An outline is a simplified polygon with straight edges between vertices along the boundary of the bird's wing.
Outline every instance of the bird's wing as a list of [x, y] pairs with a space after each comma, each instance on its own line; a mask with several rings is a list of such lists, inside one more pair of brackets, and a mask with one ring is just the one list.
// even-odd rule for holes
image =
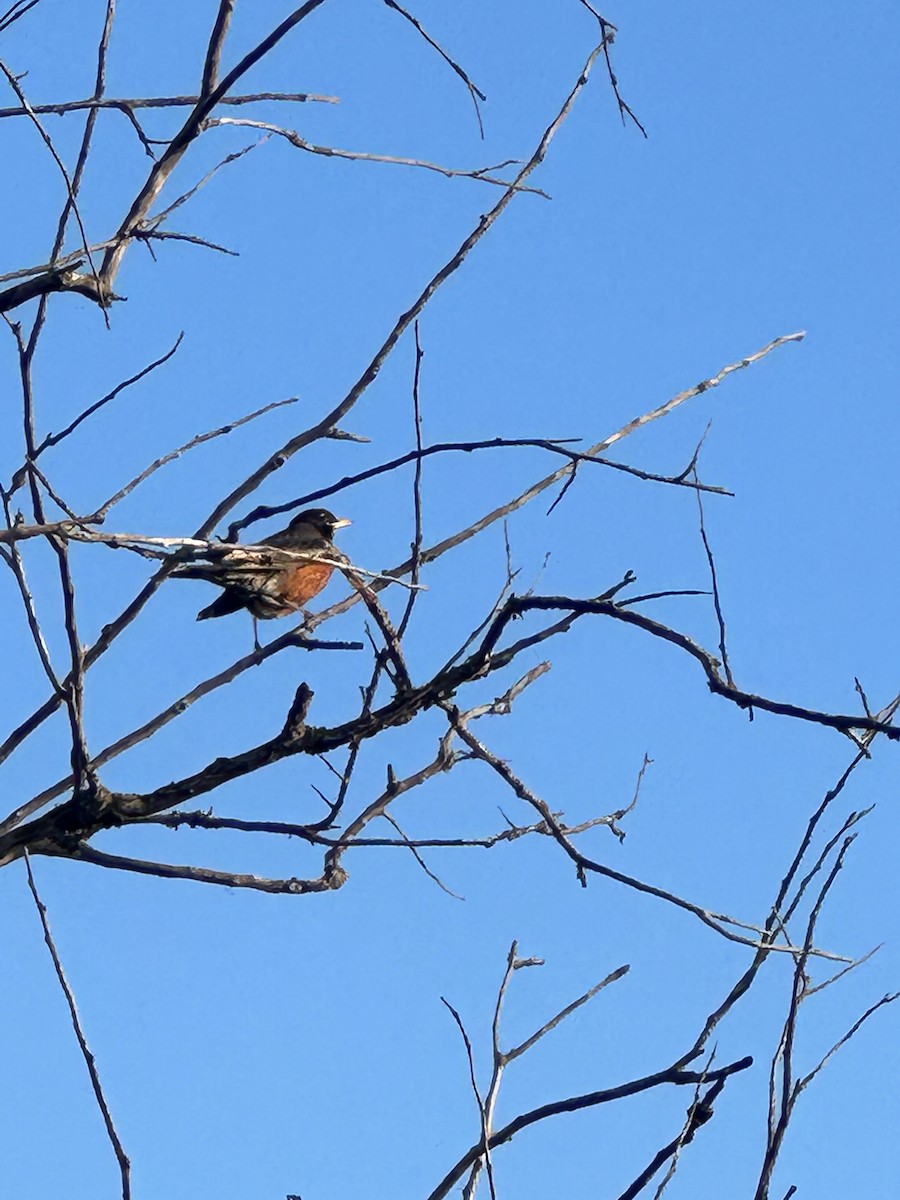
[[291, 549], [299, 547], [305, 549], [320, 550], [332, 545], [311, 525], [304, 524], [282, 530], [263, 540], [258, 544]]

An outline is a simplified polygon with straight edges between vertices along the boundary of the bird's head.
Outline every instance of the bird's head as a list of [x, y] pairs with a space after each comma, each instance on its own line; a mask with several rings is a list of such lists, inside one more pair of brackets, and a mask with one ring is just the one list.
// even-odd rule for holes
[[348, 526], [352, 523], [349, 519], [336, 516], [328, 510], [320, 508], [303, 511], [293, 518], [288, 529], [295, 530], [302, 526], [312, 527], [316, 532], [329, 541], [333, 540], [336, 530]]

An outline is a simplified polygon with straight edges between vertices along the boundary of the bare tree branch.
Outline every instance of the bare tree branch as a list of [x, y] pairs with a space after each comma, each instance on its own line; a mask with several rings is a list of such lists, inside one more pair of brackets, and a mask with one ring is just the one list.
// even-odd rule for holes
[[[686, 1122], [675, 1138], [658, 1152], [645, 1169], [624, 1192], [620, 1194], [619, 1200], [635, 1200], [667, 1161], [671, 1159], [673, 1168], [681, 1148], [692, 1141], [698, 1129], [713, 1117], [713, 1106], [724, 1088], [726, 1082], [726, 1078], [719, 1078], [706, 1092], [701, 1098], [698, 1094], [688, 1111]], [[657, 1199], [662, 1193], [662, 1189], [671, 1177], [671, 1172], [666, 1177], [656, 1194]]]
[[201, 97], [209, 96], [216, 87], [224, 44], [233, 15], [235, 0], [220, 0], [205, 59], [200, 92]]
[[[521, 1130], [541, 1121], [560, 1114], [577, 1111], [629, 1097], [665, 1084], [680, 1086], [692, 1086], [703, 1080], [715, 1083], [747, 1069], [752, 1065], [752, 1058], [746, 1057], [706, 1073], [668, 1069], [615, 1087], [549, 1103], [518, 1116], [491, 1136], [488, 1148], [493, 1149], [509, 1141]], [[443, 1200], [471, 1166], [484, 1152], [484, 1146], [480, 1142], [470, 1148], [447, 1173], [438, 1185], [429, 1195], [428, 1200]]]
[[[30, 105], [31, 111], [39, 115], [63, 115], [78, 111], [110, 109], [124, 111], [136, 109], [149, 109], [183, 107], [195, 108], [203, 98], [199, 95], [182, 95], [170, 97], [95, 98], [51, 104]], [[310, 102], [338, 104], [340, 99], [336, 96], [301, 93], [259, 92], [255, 94], [223, 96], [216, 103], [220, 105], [239, 106], [261, 102], [278, 102], [299, 103]], [[0, 119], [29, 115], [29, 109], [24, 107], [0, 108]]]
[[356, 404], [374, 380], [401, 337], [421, 313], [434, 294], [463, 264], [471, 251], [495, 223], [518, 193], [523, 183], [543, 161], [551, 143], [588, 81], [592, 67], [600, 51], [598, 46], [588, 58], [575, 84], [555, 117], [545, 130], [535, 150], [496, 204], [483, 216], [451, 257], [432, 278], [409, 309], [398, 318], [388, 335], [357, 381], [341, 401], [314, 426], [290, 439], [253, 472], [216, 507], [206, 524], [209, 529], [215, 528], [226, 514], [299, 451], [328, 434]]
[[466, 178], [500, 187], [537, 195], [545, 199], [551, 198], [541, 189], [498, 178], [492, 173], [502, 168], [503, 164], [467, 170], [448, 167], [420, 159], [347, 150], [341, 148], [313, 143], [304, 138], [296, 131], [269, 122], [244, 118], [209, 118], [205, 124], [205, 128], [228, 127], [243, 127], [261, 130], [286, 140], [297, 149], [314, 155], [351, 161], [358, 161], [420, 168], [440, 174], [447, 178]]
[[56, 975], [68, 1007], [72, 1024], [81, 1053], [88, 1071], [92, 1089], [120, 1170], [123, 1200], [131, 1200], [130, 1174], [130, 1161], [125, 1152], [115, 1126], [101, 1083], [94, 1056], [89, 1047], [81, 1023], [74, 995], [65, 974], [49, 925], [46, 908], [38, 894], [29, 858], [26, 853], [25, 858], [26, 878], [41, 924], [45, 943], [51, 956]]
[[[71, 177], [66, 167], [27, 99], [15, 76], [0, 59], [0, 70], [15, 93], [51, 155], [65, 183], [67, 194], [67, 202], [71, 209], [79, 229], [85, 254], [91, 266], [92, 277], [95, 285], [97, 299], [102, 296], [99, 278], [93, 262], [86, 231], [76, 202], [77, 186], [76, 177]], [[82, 158], [86, 158], [86, 151], [83, 144]], [[1, 310], [6, 311], [5, 304]], [[85, 280], [85, 287], [89, 286]]]
[[479, 104], [479, 100], [483, 102], [487, 100], [487, 96], [474, 85], [462, 67], [447, 54], [442, 48], [427, 32], [418, 20], [410, 13], [393, 0], [384, 0], [385, 4], [405, 18], [450, 67], [464, 83], [473, 102], [474, 107], [481, 137], [484, 138], [484, 128]]

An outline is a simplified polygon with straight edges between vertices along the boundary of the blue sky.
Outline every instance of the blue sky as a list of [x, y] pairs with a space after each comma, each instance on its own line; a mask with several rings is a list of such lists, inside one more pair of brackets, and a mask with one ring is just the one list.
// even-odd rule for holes
[[[618, 445], [615, 457], [667, 475], [685, 466], [710, 419], [700, 475], [736, 494], [705, 501], [737, 682], [748, 690], [830, 711], [856, 711], [855, 675], [877, 708], [900, 688], [897, 594], [898, 463], [898, 34], [894, 7], [874, 0], [847, 16], [815, 6], [639, 2], [603, 10], [619, 28], [613, 56], [622, 91], [650, 134], [622, 127], [601, 65], [532, 181], [553, 197], [519, 196], [422, 315], [424, 440], [581, 436], [587, 445], [782, 334], [808, 334]], [[684, 913], [593, 878], [585, 890], [550, 841], [526, 839], [491, 851], [430, 851], [426, 861], [464, 901], [446, 896], [402, 849], [349, 853], [350, 882], [336, 894], [285, 899], [36, 859], [33, 866], [134, 1173], [135, 1196], [424, 1197], [478, 1133], [464, 1052], [441, 995], [461, 1011], [486, 1071], [492, 1002], [511, 940], [547, 965], [516, 975], [506, 1012], [512, 1042], [619, 965], [632, 969], [510, 1069], [499, 1119], [545, 1101], [618, 1083], [669, 1064], [689, 1045], [749, 958]], [[73, 295], [55, 299], [35, 370], [39, 434], [54, 430], [186, 335], [175, 357], [45, 458], [54, 487], [86, 512], [158, 456], [199, 433], [290, 395], [299, 401], [185, 456], [124, 500], [108, 528], [186, 537], [238, 479], [343, 397], [396, 320], [500, 194], [492, 186], [401, 167], [307, 156], [274, 138], [220, 173], [169, 226], [239, 250], [238, 259], [176, 242], [128, 252], [108, 332], [95, 308]], [[601, 829], [583, 839], [585, 853], [717, 910], [760, 923], [811, 813], [853, 755], [838, 734], [759, 713], [755, 721], [710, 694], [695, 663], [634, 631], [585, 620], [550, 647], [553, 670], [480, 734], [531, 787], [574, 822], [627, 804], [644, 753], [653, 759], [623, 845]], [[246, 89], [321, 92], [341, 103], [253, 109], [320, 144], [471, 169], [530, 154], [596, 41], [596, 25], [580, 4], [422, 2], [413, 10], [485, 93], [483, 142], [464, 86], [397, 15], [375, 0], [331, 0], [252, 73]], [[118, 1177], [18, 863], [0, 878], [3, 952], [12, 969], [0, 1005], [9, 1043], [2, 1109], [11, 1195], [115, 1197]], [[546, 594], [596, 595], [633, 568], [642, 591], [709, 586], [693, 494], [588, 468], [550, 516], [543, 498], [513, 516], [508, 533], [520, 580]], [[897, 1016], [890, 1008], [862, 1030], [801, 1100], [772, 1194], [895, 1196]], [[848, 786], [827, 834], [851, 811], [873, 803], [823, 916], [819, 942], [851, 956], [885, 943], [872, 962], [808, 1003], [797, 1052], [802, 1071], [900, 977], [895, 894], [897, 746], [881, 745]], [[346, 719], [367, 669], [349, 654], [274, 658], [104, 770], [107, 787], [142, 791], [274, 735], [301, 678], [315, 690], [315, 723]], [[91, 749], [104, 746], [249, 649], [247, 621], [193, 623], [210, 590], [172, 580], [89, 676], [85, 721]], [[495, 1158], [500, 1196], [617, 1196], [679, 1127], [691, 1096], [672, 1089], [528, 1130]], [[754, 1054], [757, 1066], [732, 1080], [668, 1190], [673, 1198], [752, 1194], [765, 1133], [766, 1072], [790, 993], [787, 961], [773, 962], [718, 1035], [717, 1062]], [[413, 344], [408, 334], [343, 425], [371, 442], [320, 442], [269, 479], [252, 502], [281, 503], [411, 448]], [[122, 3], [110, 52], [110, 96], [192, 92], [215, 6]], [[505, 579], [503, 538], [497, 526], [430, 568], [408, 637], [412, 672], [424, 678], [485, 614]], [[3, 36], [0, 53], [34, 104], [89, 94], [103, 6], [46, 0]], [[28, 121], [0, 120], [0, 273], [46, 260], [64, 190], [55, 166]], [[424, 466], [425, 541], [442, 539], [558, 466], [538, 449], [431, 458]], [[107, 850], [268, 874], [316, 872], [316, 860], [293, 842], [151, 828], [105, 835]], [[410, 837], [496, 831], [516, 801], [486, 769], [469, 762], [402, 801], [395, 814]], [[376, 570], [405, 559], [412, 534], [411, 469], [334, 498], [353, 523], [340, 545]], [[81, 204], [91, 238], [110, 236], [149, 165], [124, 117], [104, 113]], [[221, 815], [314, 821], [330, 781], [321, 763], [287, 762], [208, 798]], [[93, 546], [74, 550], [81, 638], [89, 643], [142, 585], [149, 568], [135, 557]], [[4, 735], [47, 695], [10, 576], [0, 588], [5, 643]], [[382, 788], [388, 761], [401, 775], [431, 758], [442, 723], [430, 715], [365, 749], [352, 793], [360, 805]], [[9, 809], [68, 770], [67, 726], [60, 715], [0, 769]], [[257, 136], [251, 129], [211, 129], [183, 160], [162, 203]], [[22, 462], [14, 345], [0, 338], [2, 480]], [[54, 656], [66, 660], [50, 552], [31, 545], [28, 568]], [[718, 631], [708, 598], [659, 601], [652, 614], [714, 648]], [[285, 16], [287, 3], [237, 4], [228, 64]], [[77, 150], [81, 117], [43, 119], [68, 163]], [[358, 638], [363, 620], [357, 609], [327, 626], [328, 636]], [[178, 119], [166, 112], [146, 116], [152, 136], [171, 134]], [[492, 682], [469, 691], [472, 705], [503, 690]]]

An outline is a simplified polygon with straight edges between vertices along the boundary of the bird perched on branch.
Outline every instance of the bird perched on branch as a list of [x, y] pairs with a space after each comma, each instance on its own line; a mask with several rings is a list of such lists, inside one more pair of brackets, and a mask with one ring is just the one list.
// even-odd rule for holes
[[252, 546], [234, 543], [211, 547], [198, 553], [206, 562], [181, 562], [171, 570], [174, 577], [205, 580], [222, 588], [224, 593], [198, 613], [197, 620], [221, 617], [246, 608], [256, 619], [277, 618], [297, 612], [324, 589], [336, 566], [349, 565], [349, 560], [332, 544], [336, 530], [351, 524], [350, 520], [336, 517], [326, 509], [309, 509], [298, 514], [285, 529]]

